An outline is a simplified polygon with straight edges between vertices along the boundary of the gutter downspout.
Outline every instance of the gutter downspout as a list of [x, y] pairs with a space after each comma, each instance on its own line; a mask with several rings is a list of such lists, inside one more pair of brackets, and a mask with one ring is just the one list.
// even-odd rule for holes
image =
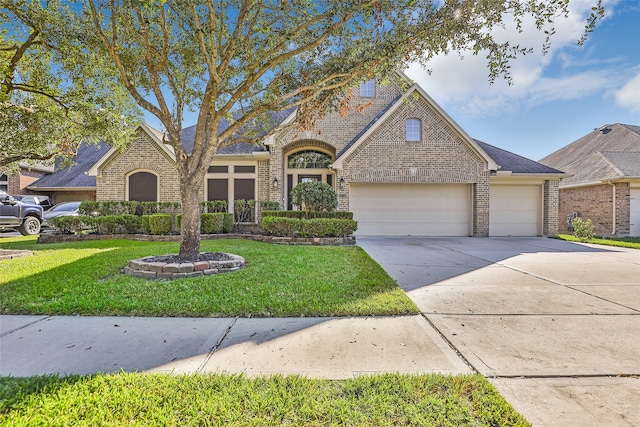
[[616, 233], [616, 189], [615, 184], [611, 183], [611, 180], [606, 183], [612, 186], [612, 198], [613, 202], [612, 209], [612, 230], [611, 235], [615, 235]]

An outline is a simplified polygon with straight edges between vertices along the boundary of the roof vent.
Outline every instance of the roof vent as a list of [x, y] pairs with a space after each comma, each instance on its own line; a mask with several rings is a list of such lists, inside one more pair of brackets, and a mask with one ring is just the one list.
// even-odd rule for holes
[[598, 129], [602, 134], [606, 134], [610, 132], [611, 130], [612, 129], [607, 126], [609, 125], [606, 125]]

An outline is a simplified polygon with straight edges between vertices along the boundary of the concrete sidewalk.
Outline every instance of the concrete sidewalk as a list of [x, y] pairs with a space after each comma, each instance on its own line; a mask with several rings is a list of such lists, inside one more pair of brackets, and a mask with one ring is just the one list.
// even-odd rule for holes
[[97, 317], [0, 316], [0, 375], [27, 376], [51, 373], [68, 374], [86, 374], [100, 372], [134, 371], [187, 373], [196, 372], [244, 372], [250, 375], [284, 373], [334, 379], [348, 378], [360, 374], [383, 372], [419, 373], [430, 372], [453, 374], [472, 372], [469, 368], [434, 330], [421, 315], [403, 317], [345, 318], [225, 319]]

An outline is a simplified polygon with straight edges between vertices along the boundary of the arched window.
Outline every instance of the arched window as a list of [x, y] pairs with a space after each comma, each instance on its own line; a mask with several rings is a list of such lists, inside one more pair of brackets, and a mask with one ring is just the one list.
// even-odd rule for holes
[[307, 150], [303, 151], [299, 151], [288, 156], [287, 165], [289, 169], [323, 169], [328, 167], [332, 162], [332, 158], [330, 155], [323, 152], [312, 150]]
[[0, 190], [7, 191], [8, 189], [8, 176], [5, 174], [1, 174], [0, 177]]
[[421, 120], [413, 118], [406, 121], [406, 141], [421, 141]]
[[147, 201], [158, 201], [158, 180], [156, 175], [150, 172], [141, 171], [129, 175], [128, 180], [129, 195], [128, 199], [131, 201], [138, 201], [142, 202]]

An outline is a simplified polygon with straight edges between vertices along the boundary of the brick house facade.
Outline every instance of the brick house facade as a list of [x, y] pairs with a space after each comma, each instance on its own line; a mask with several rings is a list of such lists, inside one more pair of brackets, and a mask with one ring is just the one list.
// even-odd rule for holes
[[[349, 114], [330, 113], [318, 121], [313, 130], [302, 131], [294, 126], [286, 126], [264, 140], [262, 146], [243, 144], [219, 149], [202, 184], [201, 200], [227, 200], [231, 211], [236, 198], [276, 202], [283, 208], [292, 208], [288, 193], [299, 182], [320, 180], [332, 186], [338, 194], [338, 210], [352, 210], [363, 234], [390, 235], [394, 234], [479, 236], [502, 235], [552, 235], [557, 233], [558, 180], [564, 176], [562, 172], [470, 138], [417, 84], [411, 84], [402, 73], [396, 73], [383, 86], [374, 80], [355, 88], [351, 105], [368, 105], [361, 113], [354, 108]], [[161, 133], [143, 124], [139, 130], [137, 139], [124, 151], [111, 149], [88, 170], [89, 176], [96, 176], [96, 200], [127, 200], [145, 182], [150, 182], [147, 200], [179, 201], [179, 187], [173, 151], [169, 145], [163, 143]], [[514, 207], [509, 198], [525, 191], [527, 208]], [[192, 127], [183, 131], [183, 143], [187, 144]], [[295, 111], [282, 121], [295, 120]]]
[[539, 162], [566, 172], [571, 175], [560, 182], [558, 212], [560, 233], [571, 233], [568, 218], [576, 216], [593, 221], [596, 235], [621, 237], [626, 236], [640, 236], [640, 126], [613, 124], [599, 128], [544, 158]]

